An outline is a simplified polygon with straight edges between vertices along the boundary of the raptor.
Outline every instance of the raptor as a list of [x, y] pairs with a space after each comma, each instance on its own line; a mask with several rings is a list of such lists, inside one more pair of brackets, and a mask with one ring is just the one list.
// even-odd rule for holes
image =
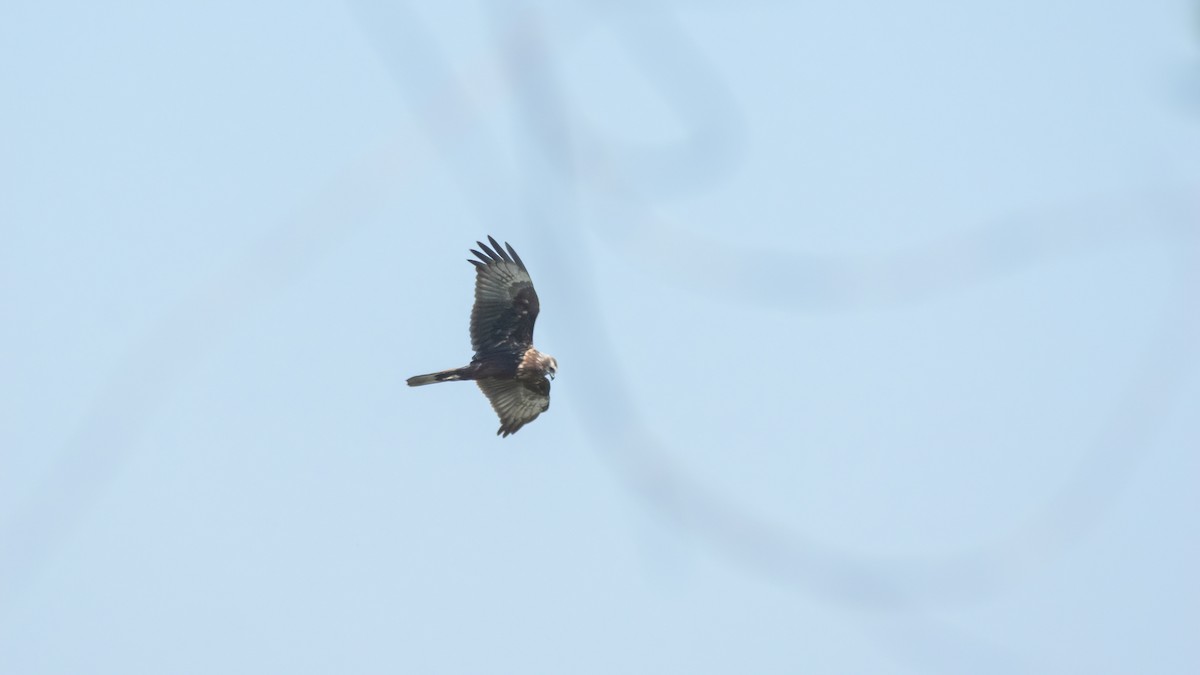
[[480, 250], [470, 249], [478, 260], [467, 259], [476, 268], [475, 299], [470, 318], [470, 335], [474, 356], [469, 364], [462, 367], [408, 378], [407, 385], [414, 386], [453, 381], [475, 381], [502, 422], [496, 434], [506, 437], [535, 419], [549, 408], [550, 384], [557, 371], [557, 360], [533, 347], [533, 329], [540, 309], [539, 300], [526, 266], [513, 248], [506, 242], [503, 247], [489, 235], [490, 246], [477, 241]]

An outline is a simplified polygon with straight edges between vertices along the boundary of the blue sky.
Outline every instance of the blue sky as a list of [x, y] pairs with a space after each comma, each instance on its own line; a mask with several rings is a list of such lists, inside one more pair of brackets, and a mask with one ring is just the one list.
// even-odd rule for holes
[[[2, 673], [466, 673], [819, 673], [1196, 672], [1200, 603], [1198, 370], [1200, 262], [1200, 34], [1194, 2], [633, 3], [381, 3], [11, 3], [0, 10], [0, 180], [0, 615]], [[466, 250], [489, 233], [514, 245], [529, 266], [543, 303], [535, 341], [561, 363], [550, 412], [506, 440], [480, 392], [470, 384], [407, 389], [405, 377], [467, 362], [472, 276]]]

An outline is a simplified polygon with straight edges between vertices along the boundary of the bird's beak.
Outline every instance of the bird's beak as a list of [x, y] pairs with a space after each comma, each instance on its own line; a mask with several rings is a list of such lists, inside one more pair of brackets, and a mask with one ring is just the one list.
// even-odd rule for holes
[[555, 373], [553, 372], [551, 372], [548, 374], [551, 380], [554, 380], [555, 378]]

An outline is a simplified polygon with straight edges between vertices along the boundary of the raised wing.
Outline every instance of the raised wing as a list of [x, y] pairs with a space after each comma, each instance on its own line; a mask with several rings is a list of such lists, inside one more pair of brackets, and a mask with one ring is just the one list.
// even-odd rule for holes
[[502, 423], [496, 434], [506, 437], [532, 421], [549, 408], [550, 382], [544, 378], [534, 380], [483, 379], [476, 381], [479, 387], [487, 397]]
[[503, 350], [522, 351], [532, 344], [534, 326], [539, 310], [539, 301], [531, 279], [523, 263], [512, 247], [506, 244], [503, 249], [494, 238], [489, 236], [490, 248], [481, 242], [477, 242], [482, 251], [470, 250], [480, 260], [469, 260], [477, 269], [474, 306], [471, 313], [470, 330], [472, 346], [477, 353]]

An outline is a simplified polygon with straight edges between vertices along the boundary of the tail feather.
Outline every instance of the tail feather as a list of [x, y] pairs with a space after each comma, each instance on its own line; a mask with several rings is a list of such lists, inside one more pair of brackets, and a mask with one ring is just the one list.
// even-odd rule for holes
[[407, 379], [408, 386], [420, 386], [440, 382], [464, 380], [465, 368], [457, 368], [434, 373], [415, 376]]

